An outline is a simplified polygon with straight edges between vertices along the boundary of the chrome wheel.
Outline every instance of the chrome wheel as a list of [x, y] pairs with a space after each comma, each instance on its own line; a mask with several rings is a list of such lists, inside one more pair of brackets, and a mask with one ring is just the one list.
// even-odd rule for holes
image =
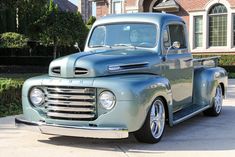
[[138, 141], [148, 143], [156, 143], [160, 141], [163, 135], [165, 128], [165, 116], [166, 116], [164, 100], [162, 98], [158, 97], [153, 101], [153, 102], [149, 110], [146, 118], [144, 123], [141, 128], [134, 133], [135, 136]]
[[213, 98], [213, 103], [211, 107], [203, 112], [205, 114], [203, 115], [210, 116], [217, 116], [221, 113], [223, 100], [223, 94], [221, 85], [218, 85], [216, 88], [215, 94]]
[[218, 86], [217, 86], [215, 95], [214, 100], [214, 105], [215, 111], [217, 114], [221, 112], [223, 99], [222, 89], [220, 85]]
[[153, 137], [157, 139], [161, 137], [163, 133], [165, 125], [165, 112], [164, 105], [161, 100], [156, 100], [153, 104], [151, 108], [150, 115], [150, 122], [151, 132], [153, 136]]

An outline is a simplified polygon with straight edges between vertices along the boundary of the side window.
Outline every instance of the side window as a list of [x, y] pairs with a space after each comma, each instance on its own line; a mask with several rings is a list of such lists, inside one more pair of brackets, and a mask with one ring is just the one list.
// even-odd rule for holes
[[164, 30], [163, 35], [163, 42], [164, 46], [166, 49], [170, 47], [171, 45], [169, 34], [168, 29], [168, 28], [167, 26]]
[[183, 25], [177, 24], [171, 24], [173, 25], [169, 25], [169, 31], [171, 42], [171, 46], [175, 41], [176, 43], [176, 41], [180, 43], [180, 49], [188, 48], [185, 46], [187, 46], [186, 44], [185, 33]]

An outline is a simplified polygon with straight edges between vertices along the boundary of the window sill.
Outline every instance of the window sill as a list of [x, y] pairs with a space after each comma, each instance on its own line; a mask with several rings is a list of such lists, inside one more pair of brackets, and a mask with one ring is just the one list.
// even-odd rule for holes
[[235, 52], [235, 47], [231, 48], [226, 47], [222, 46], [218, 46], [220, 47], [210, 47], [206, 49], [202, 48], [195, 48], [190, 51], [193, 53], [204, 53], [202, 52], [209, 53], [222, 53], [226, 52], [224, 53], [229, 52]]

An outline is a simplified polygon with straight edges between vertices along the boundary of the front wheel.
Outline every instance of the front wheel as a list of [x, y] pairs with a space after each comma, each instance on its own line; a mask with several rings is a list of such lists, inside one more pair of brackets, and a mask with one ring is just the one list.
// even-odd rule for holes
[[164, 101], [160, 98], [156, 98], [151, 107], [149, 111], [146, 119], [143, 126], [142, 125], [141, 129], [136, 132], [135, 131], [135, 136], [138, 141], [146, 143], [156, 143], [160, 141], [164, 132], [165, 128], [165, 112]]
[[213, 106], [205, 111], [204, 112], [205, 115], [210, 116], [218, 116], [221, 112], [222, 108], [223, 98], [222, 89], [220, 85], [218, 85], [216, 89], [216, 91], [215, 95], [213, 99]]

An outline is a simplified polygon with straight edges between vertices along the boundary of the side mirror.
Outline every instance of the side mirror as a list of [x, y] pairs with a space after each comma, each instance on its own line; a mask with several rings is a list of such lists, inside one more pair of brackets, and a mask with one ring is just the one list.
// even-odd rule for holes
[[163, 61], [166, 61], [167, 57], [167, 56], [169, 52], [172, 48], [175, 49], [179, 49], [180, 47], [180, 42], [178, 41], [174, 41], [176, 42], [173, 42], [172, 46], [168, 47], [167, 51], [163, 59]]
[[179, 49], [180, 47], [180, 42], [176, 41], [175, 41], [171, 47], [175, 49]]

